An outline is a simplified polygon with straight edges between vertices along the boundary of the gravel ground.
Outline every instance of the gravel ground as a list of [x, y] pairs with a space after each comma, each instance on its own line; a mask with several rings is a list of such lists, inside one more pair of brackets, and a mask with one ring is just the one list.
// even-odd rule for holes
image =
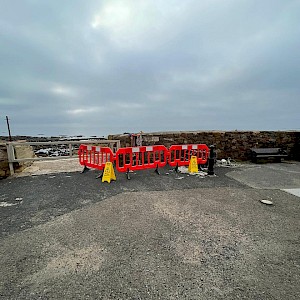
[[[258, 189], [248, 186], [245, 173], [249, 172], [252, 186], [254, 169], [269, 168], [263, 166], [234, 168], [217, 168], [215, 177], [198, 177], [185, 174], [176, 175], [167, 168], [162, 169], [160, 177], [151, 171], [143, 171], [133, 175], [129, 182], [123, 174], [117, 174], [117, 181], [108, 184], [96, 179], [97, 172], [93, 171], [82, 174], [78, 172], [5, 179], [0, 182], [0, 202], [12, 205], [0, 206], [0, 224], [1, 228], [0, 245], [0, 299], [300, 299], [300, 257], [299, 236], [300, 220], [299, 216], [300, 198], [266, 184]], [[278, 164], [274, 167], [283, 174], [291, 170], [284, 164]], [[269, 206], [259, 202], [263, 199], [272, 200], [274, 205]], [[297, 165], [292, 170], [297, 181]]]

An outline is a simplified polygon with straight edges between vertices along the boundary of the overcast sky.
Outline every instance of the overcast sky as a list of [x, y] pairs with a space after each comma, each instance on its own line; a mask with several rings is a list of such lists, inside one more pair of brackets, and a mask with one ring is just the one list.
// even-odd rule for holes
[[5, 115], [10, 117], [12, 134], [29, 135], [43, 134], [48, 135], [106, 135], [112, 133], [187, 130], [300, 130], [300, 0], [82, 0], [0, 0], [0, 135], [6, 134]]

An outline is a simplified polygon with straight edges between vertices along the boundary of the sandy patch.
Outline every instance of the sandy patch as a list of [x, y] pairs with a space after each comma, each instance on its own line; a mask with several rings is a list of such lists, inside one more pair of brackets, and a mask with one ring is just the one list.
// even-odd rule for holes
[[[38, 284], [46, 282], [50, 279], [69, 275], [73, 273], [78, 273], [83, 272], [86, 274], [91, 274], [98, 271], [101, 267], [104, 260], [105, 253], [106, 253], [105, 249], [101, 247], [97, 244], [92, 244], [84, 248], [78, 249], [71, 249], [63, 248], [61, 245], [57, 244], [55, 250], [58, 255], [50, 258], [44, 268], [26, 278], [25, 282], [33, 284]], [[52, 252], [54, 246], [53, 243], [49, 250], [45, 244], [44, 252], [50, 251]]]
[[79, 162], [78, 158], [67, 158], [65, 159], [54, 160], [44, 161], [34, 161], [32, 165], [26, 168], [20, 173], [16, 173], [16, 177], [30, 176], [48, 174], [58, 173], [69, 172], [78, 172], [82, 171], [83, 167], [79, 164]]

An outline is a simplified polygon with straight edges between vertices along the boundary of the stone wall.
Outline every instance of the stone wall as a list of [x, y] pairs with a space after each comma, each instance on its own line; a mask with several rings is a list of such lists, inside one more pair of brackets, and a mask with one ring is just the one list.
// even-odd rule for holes
[[[216, 145], [217, 158], [231, 158], [242, 161], [250, 159], [250, 148], [254, 147], [258, 148], [269, 147], [280, 147], [287, 150], [289, 152], [291, 159], [300, 160], [300, 131], [194, 131], [190, 132], [170, 132], [148, 133], [143, 133], [143, 145], [156, 145], [161, 144], [168, 147], [174, 144], [184, 144], [203, 143], [209, 145]], [[108, 136], [109, 139], [119, 139], [121, 142], [121, 147], [131, 146], [131, 139], [129, 134], [118, 134]]]
[[9, 176], [9, 168], [7, 155], [7, 151], [6, 146], [5, 144], [1, 144], [0, 147], [0, 179]]

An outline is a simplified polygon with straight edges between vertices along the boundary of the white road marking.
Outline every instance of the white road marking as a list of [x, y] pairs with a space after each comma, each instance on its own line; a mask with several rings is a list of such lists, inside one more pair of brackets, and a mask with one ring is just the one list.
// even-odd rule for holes
[[284, 191], [291, 194], [296, 196], [299, 197], [300, 197], [300, 188], [295, 188], [291, 189], [281, 189]]

